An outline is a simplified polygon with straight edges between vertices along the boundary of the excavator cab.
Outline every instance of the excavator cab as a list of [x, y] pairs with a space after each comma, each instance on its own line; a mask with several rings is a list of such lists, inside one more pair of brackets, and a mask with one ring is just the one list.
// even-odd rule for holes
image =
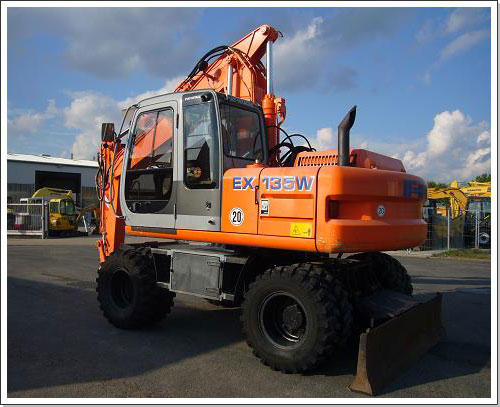
[[124, 203], [122, 210], [133, 228], [146, 231], [150, 228], [187, 228], [193, 230], [220, 231], [221, 225], [220, 213], [222, 192], [221, 188], [224, 171], [234, 168], [244, 168], [255, 163], [266, 164], [268, 159], [265, 125], [262, 109], [258, 105], [210, 90], [167, 95], [145, 100], [138, 105], [130, 127], [130, 133], [124, 154], [124, 169], [125, 179], [120, 186], [120, 193]]

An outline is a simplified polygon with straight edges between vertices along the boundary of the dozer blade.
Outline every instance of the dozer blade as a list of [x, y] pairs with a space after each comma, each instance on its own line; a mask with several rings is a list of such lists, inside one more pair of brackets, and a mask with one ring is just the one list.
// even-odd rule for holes
[[[403, 371], [420, 358], [444, 336], [444, 329], [441, 317], [441, 294], [437, 294], [429, 301], [422, 303], [418, 303], [411, 297], [392, 292], [386, 297], [382, 291], [380, 298], [384, 298], [382, 304], [375, 298], [364, 304], [365, 308], [371, 306], [373, 310], [372, 315], [380, 316], [386, 310], [386, 314], [390, 319], [360, 335], [359, 349], [356, 376], [349, 388], [350, 390], [376, 396], [380, 391]], [[396, 303], [400, 305], [394, 308]]]

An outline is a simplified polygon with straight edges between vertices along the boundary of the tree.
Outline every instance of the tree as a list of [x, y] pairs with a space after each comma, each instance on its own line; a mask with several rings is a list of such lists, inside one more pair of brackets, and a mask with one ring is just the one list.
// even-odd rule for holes
[[482, 174], [476, 177], [474, 181], [479, 182], [491, 182], [491, 174], [485, 173]]
[[427, 181], [427, 187], [430, 188], [446, 188], [450, 185], [443, 183], [434, 181], [430, 180], [431, 181]]

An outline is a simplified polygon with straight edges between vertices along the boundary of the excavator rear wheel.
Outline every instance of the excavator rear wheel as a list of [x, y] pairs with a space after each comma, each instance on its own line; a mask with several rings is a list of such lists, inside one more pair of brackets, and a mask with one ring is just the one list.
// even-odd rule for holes
[[337, 281], [327, 280], [326, 272], [321, 264], [301, 263], [285, 266], [277, 266], [258, 275], [245, 294], [242, 313], [243, 330], [246, 335], [248, 344], [253, 350], [254, 354], [273, 369], [288, 373], [304, 372], [313, 369], [328, 357], [336, 349], [343, 345], [345, 339], [350, 337], [352, 326], [352, 307], [348, 299], [348, 294]]
[[170, 312], [175, 294], [163, 288], [156, 287], [156, 275], [151, 256], [143, 251], [127, 249], [110, 255], [101, 266], [98, 272], [96, 289], [101, 310], [110, 323], [117, 327], [125, 329], [137, 329], [157, 322], [164, 318]]
[[374, 273], [381, 286], [381, 288], [388, 289], [408, 295], [412, 295], [413, 291], [413, 287], [411, 282], [411, 278], [404, 267], [399, 261], [387, 254], [379, 252], [372, 252], [370, 253], [359, 253], [348, 257], [348, 259], [355, 259], [364, 262], [369, 262]]

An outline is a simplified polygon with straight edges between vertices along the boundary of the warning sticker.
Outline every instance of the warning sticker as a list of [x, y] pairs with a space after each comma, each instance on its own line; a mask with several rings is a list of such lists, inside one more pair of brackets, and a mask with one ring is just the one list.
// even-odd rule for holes
[[291, 223], [290, 226], [290, 236], [295, 237], [308, 238], [312, 237], [312, 224], [310, 223]]

